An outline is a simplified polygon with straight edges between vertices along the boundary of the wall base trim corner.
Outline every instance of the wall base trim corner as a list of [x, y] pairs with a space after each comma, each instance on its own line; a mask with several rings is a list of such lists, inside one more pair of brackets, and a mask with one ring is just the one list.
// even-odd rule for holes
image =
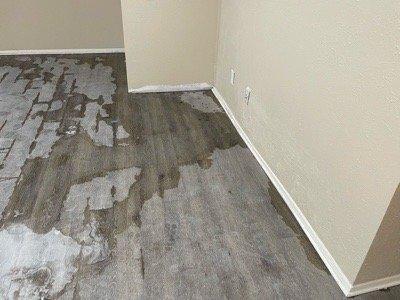
[[351, 290], [354, 288], [346, 276], [323, 243], [291, 196], [278, 178], [254, 146], [249, 138], [237, 120], [222, 96], [215, 87], [212, 90], [215, 96], [224, 109], [233, 124], [246, 144], [249, 148], [261, 166], [284, 200], [292, 212], [298, 222], [327, 267], [343, 292], [347, 297], [356, 295], [356, 293]]
[[398, 285], [400, 285], [400, 274], [392, 276], [364, 283], [358, 284], [353, 285], [350, 290], [346, 296], [351, 297], [366, 293], [375, 291], [389, 288]]

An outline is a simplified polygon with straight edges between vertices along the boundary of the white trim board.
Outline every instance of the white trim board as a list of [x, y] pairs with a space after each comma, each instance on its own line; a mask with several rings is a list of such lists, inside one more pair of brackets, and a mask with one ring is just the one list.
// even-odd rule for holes
[[167, 92], [188, 91], [208, 90], [212, 90], [213, 86], [207, 83], [195, 83], [195, 84], [173, 85], [161, 85], [145, 86], [140, 88], [134, 89], [129, 89], [129, 93], [154, 93]]
[[99, 49], [95, 48], [97, 49], [56, 49], [22, 50], [4, 50], [0, 51], [0, 56], [7, 55], [31, 55], [52, 54], [89, 54], [94, 53], [92, 54], [109, 53], [124, 53], [126, 49], [122, 48], [103, 48]]
[[364, 283], [354, 285], [346, 296], [351, 297], [366, 293], [389, 288], [398, 285], [400, 285], [400, 274], [393, 276]]
[[302, 212], [281, 182], [254, 146], [245, 132], [236, 119], [233, 113], [218, 90], [214, 87], [212, 90], [215, 96], [222, 106], [236, 129], [263, 169], [288, 206], [310, 241], [345, 295], [345, 296], [350, 297], [386, 288], [400, 284], [400, 275], [356, 285], [352, 285], [342, 270], [311, 226]]

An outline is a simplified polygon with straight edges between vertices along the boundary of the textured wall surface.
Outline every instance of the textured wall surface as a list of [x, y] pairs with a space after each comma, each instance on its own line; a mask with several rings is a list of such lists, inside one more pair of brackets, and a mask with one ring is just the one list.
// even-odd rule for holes
[[[400, 8], [397, 1], [350, 1], [346, 2], [326, 1], [256, 1], [222, 0], [220, 22], [216, 85], [253, 143], [289, 192], [323, 242], [351, 282], [355, 280], [399, 183], [400, 170]], [[252, 86], [253, 92], [249, 105], [245, 104], [243, 96], [246, 85]], [[229, 84], [230, 68], [235, 69], [237, 75], [235, 87]]]
[[355, 283], [361, 283], [393, 276], [400, 274], [400, 185], [399, 185], [390, 204], [386, 214], [382, 222], [365, 260], [357, 276]]
[[30, 50], [53, 49], [84, 49], [107, 48], [123, 48], [123, 39], [121, 9], [120, 0], [57, 0], [37, 0], [33, 1], [19, 0], [2, 0], [0, 12], [0, 50]]
[[123, 21], [128, 75], [128, 83], [130, 90], [153, 85], [176, 85], [198, 83], [213, 83], [214, 75], [214, 66], [216, 55], [218, 0], [190, 0], [186, 1], [172, 0], [155, 0], [151, 1], [133, 0], [122, 0]]

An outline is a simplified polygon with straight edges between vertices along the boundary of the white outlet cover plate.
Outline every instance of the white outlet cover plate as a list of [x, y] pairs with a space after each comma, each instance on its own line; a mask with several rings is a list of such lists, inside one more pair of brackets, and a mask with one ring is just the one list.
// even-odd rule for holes
[[250, 87], [246, 87], [245, 94], [245, 98], [247, 103], [249, 102], [251, 94], [252, 91]]

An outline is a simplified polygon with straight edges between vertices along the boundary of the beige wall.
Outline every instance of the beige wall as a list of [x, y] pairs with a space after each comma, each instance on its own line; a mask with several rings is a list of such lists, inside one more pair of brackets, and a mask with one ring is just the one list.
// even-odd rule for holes
[[7, 0], [1, 0], [0, 11], [0, 50], [31, 50], [54, 49], [84, 49], [107, 48], [123, 48], [123, 38], [120, 0]]
[[394, 196], [372, 244], [369, 250], [365, 260], [358, 274], [355, 283], [361, 283], [371, 281], [400, 274], [400, 183]]
[[154, 0], [150, 1], [136, 0], [122, 0], [123, 21], [126, 52], [128, 80], [129, 88], [134, 89], [154, 85], [177, 85], [197, 83], [213, 83], [216, 52], [218, 0]]
[[[220, 23], [216, 85], [255, 146], [289, 192], [318, 235], [350, 281], [354, 282], [383, 219], [400, 179], [400, 40], [399, 20], [400, 8], [397, 1], [306, 1], [222, 0]], [[248, 84], [254, 91], [248, 106], [243, 99], [244, 89]], [[229, 84], [230, 68], [235, 69], [237, 75], [235, 87]]]

